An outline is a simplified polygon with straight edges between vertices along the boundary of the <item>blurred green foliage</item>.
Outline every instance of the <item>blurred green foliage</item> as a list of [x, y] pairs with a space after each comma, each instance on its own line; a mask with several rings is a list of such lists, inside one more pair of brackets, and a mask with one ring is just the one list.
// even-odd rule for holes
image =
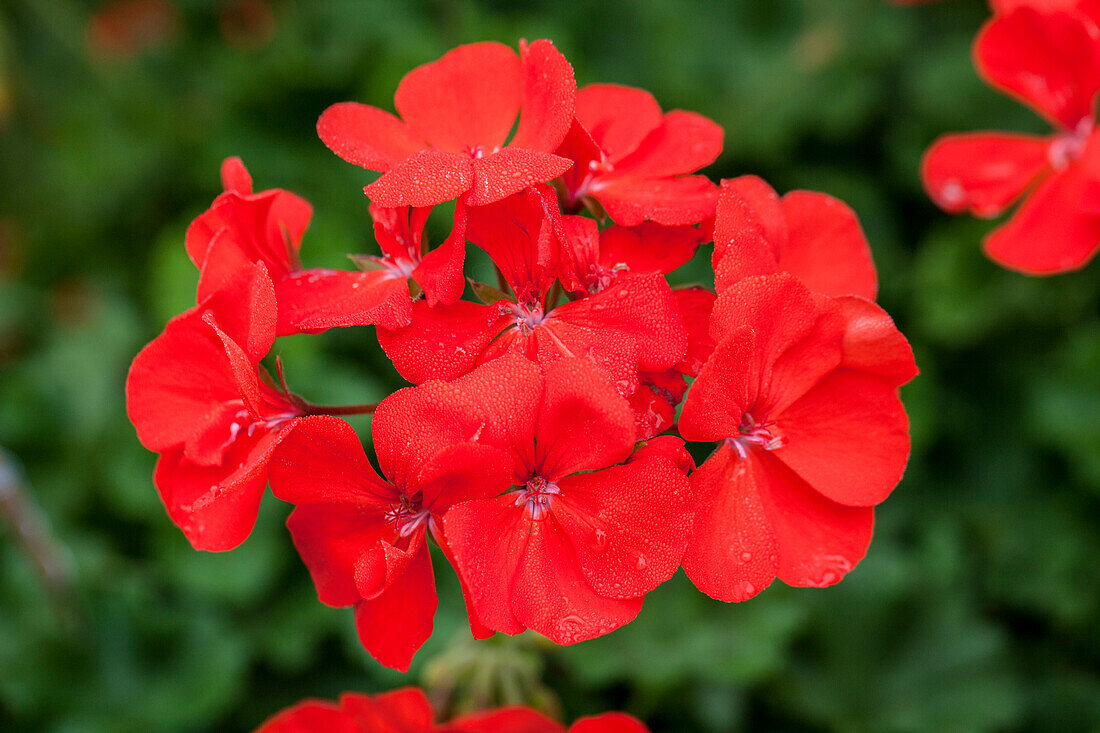
[[[940, 132], [977, 129], [1042, 130], [1037, 116], [982, 86], [969, 62], [969, 43], [987, 12], [980, 0], [956, 0], [906, 9], [878, 0], [605, 0], [601, 2], [175, 1], [169, 14], [140, 23], [132, 38], [89, 23], [106, 2], [4, 0], [0, 5], [0, 445], [18, 457], [69, 578], [64, 593], [49, 592], [10, 526], [0, 526], [0, 730], [108, 731], [249, 730], [270, 713], [303, 697], [378, 690], [425, 681], [452, 710], [480, 699], [531, 700], [572, 717], [618, 707], [632, 711], [658, 731], [838, 730], [843, 731], [1074, 731], [1100, 728], [1100, 311], [1099, 262], [1078, 274], [1034, 280], [1003, 271], [983, 258], [977, 244], [991, 223], [945, 217], [924, 199], [916, 173], [920, 152]], [[122, 386], [131, 356], [192, 300], [196, 275], [181, 246], [186, 225], [218, 192], [217, 166], [225, 155], [241, 154], [260, 188], [284, 187], [301, 193], [317, 207], [302, 253], [307, 265], [344, 266], [346, 252], [373, 251], [362, 189], [370, 175], [333, 157], [315, 137], [313, 121], [330, 102], [355, 99], [387, 107], [401, 74], [464, 41], [551, 37], [573, 62], [580, 82], [611, 81], [648, 87], [665, 106], [698, 110], [726, 127], [726, 153], [710, 171], [715, 177], [759, 172], [782, 191], [802, 186], [837, 194], [859, 211], [881, 267], [881, 300], [911, 339], [924, 374], [904, 391], [913, 424], [914, 451], [908, 475], [884, 506], [868, 557], [841, 585], [823, 591], [772, 587], [751, 602], [728, 606], [698, 595], [682, 575], [651, 594], [637, 622], [600, 640], [562, 649], [525, 637], [470, 644], [455, 579], [437, 562], [441, 601], [435, 634], [405, 676], [380, 668], [357, 646], [350, 612], [321, 606], [282, 526], [289, 507], [269, 499], [249, 542], [229, 554], [195, 553], [165, 517], [150, 480], [155, 457], [141, 449], [126, 419]], [[403, 384], [378, 350], [370, 328], [280, 341], [292, 387], [319, 402], [374, 401]], [[468, 678], [479, 659], [504, 679]]]

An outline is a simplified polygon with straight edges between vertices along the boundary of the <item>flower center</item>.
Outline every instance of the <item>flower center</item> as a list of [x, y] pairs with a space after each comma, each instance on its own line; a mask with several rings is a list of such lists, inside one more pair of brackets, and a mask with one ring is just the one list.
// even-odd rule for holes
[[754, 446], [770, 451], [783, 447], [787, 444], [787, 438], [777, 434], [775, 425], [771, 423], [757, 423], [749, 413], [745, 413], [737, 437], [728, 438], [727, 442], [736, 450], [741, 460], [747, 459], [749, 449]]
[[512, 317], [524, 336], [530, 335], [536, 327], [542, 324], [548, 315], [544, 311], [542, 306], [536, 302], [530, 306], [520, 303], [502, 302], [499, 307], [502, 314]]
[[422, 507], [419, 500], [413, 500], [402, 494], [400, 503], [391, 505], [385, 514], [386, 520], [392, 524], [399, 537], [406, 538], [410, 536], [430, 521], [430, 512]]
[[533, 476], [524, 487], [515, 491], [516, 497], [515, 506], [525, 506], [529, 517], [534, 520], [541, 520], [550, 509], [552, 497], [560, 495], [561, 491], [557, 485], [539, 476]]
[[1090, 135], [1094, 128], [1095, 122], [1090, 116], [1080, 122], [1074, 130], [1058, 135], [1050, 145], [1048, 152], [1048, 159], [1054, 171], [1061, 171], [1080, 158], [1084, 151]]
[[230, 425], [230, 435], [229, 442], [235, 441], [242, 429], [244, 429], [248, 437], [252, 437], [257, 431], [270, 432], [276, 431], [287, 421], [299, 416], [299, 412], [295, 410], [284, 412], [264, 417], [253, 421], [250, 412], [246, 409], [242, 409], [235, 414], [235, 419]]

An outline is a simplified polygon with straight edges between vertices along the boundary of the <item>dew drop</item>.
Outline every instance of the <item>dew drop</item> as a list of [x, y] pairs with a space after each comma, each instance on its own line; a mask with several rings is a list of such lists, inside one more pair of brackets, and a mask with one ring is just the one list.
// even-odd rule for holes
[[749, 562], [752, 558], [752, 553], [745, 551], [747, 552], [742, 552], [740, 558], [743, 563]]
[[636, 569], [640, 571], [645, 569], [647, 567], [648, 563], [644, 555], [639, 554], [636, 564]]
[[755, 586], [751, 582], [747, 581], [743, 581], [740, 586], [740, 590], [744, 598], [748, 598], [754, 595], [756, 592]]

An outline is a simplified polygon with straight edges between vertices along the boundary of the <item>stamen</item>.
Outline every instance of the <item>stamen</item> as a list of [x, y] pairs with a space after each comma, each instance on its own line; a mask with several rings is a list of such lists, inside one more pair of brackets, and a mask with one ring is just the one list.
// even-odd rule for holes
[[783, 447], [788, 442], [786, 437], [778, 435], [774, 423], [757, 423], [750, 413], [745, 413], [740, 427], [738, 436], [729, 438], [725, 441], [738, 453], [740, 460], [747, 460], [749, 449], [753, 446], [770, 451]]
[[1052, 141], [1048, 150], [1048, 159], [1054, 171], [1061, 171], [1080, 158], [1083, 153], [1096, 122], [1091, 118], [1084, 118], [1074, 130], [1059, 135]]
[[419, 500], [412, 500], [402, 494], [400, 503], [392, 505], [385, 513], [386, 520], [392, 524], [399, 537], [406, 538], [410, 536], [423, 526], [430, 521], [430, 511], [422, 508]]
[[560, 495], [561, 491], [557, 485], [547, 481], [542, 476], [535, 476], [528, 481], [526, 487], [516, 490], [515, 506], [525, 506], [529, 517], [537, 521], [542, 519], [550, 509], [552, 497]]

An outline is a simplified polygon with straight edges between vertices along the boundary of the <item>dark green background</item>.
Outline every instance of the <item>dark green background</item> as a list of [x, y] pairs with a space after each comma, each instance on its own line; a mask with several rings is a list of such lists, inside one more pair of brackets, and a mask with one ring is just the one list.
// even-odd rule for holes
[[[878, 0], [653, 0], [649, 2], [277, 2], [271, 39], [219, 30], [221, 3], [180, 0], [177, 31], [130, 58], [89, 52], [85, 25], [97, 2], [3, 0], [0, 4], [0, 445], [16, 456], [71, 574], [57, 593], [48, 593], [8, 525], [0, 523], [0, 730], [108, 731], [249, 730], [270, 713], [301, 698], [425, 683], [456, 708], [491, 696], [560, 705], [566, 719], [621, 707], [663, 731], [968, 731], [1100, 729], [1100, 535], [1100, 262], [1075, 275], [1031, 280], [984, 260], [978, 242], [992, 224], [938, 213], [921, 192], [916, 170], [922, 149], [941, 132], [974, 129], [1044, 130], [1037, 116], [982, 86], [969, 61], [969, 43], [988, 11], [976, 0], [903, 8]], [[666, 106], [697, 110], [724, 125], [727, 145], [712, 177], [758, 172], [782, 191], [804, 186], [842, 196], [860, 213], [880, 267], [882, 302], [912, 341], [923, 375], [903, 391], [913, 424], [913, 457], [906, 478], [881, 508], [869, 556], [840, 585], [825, 591], [774, 586], [740, 606], [711, 602], [679, 575], [649, 596], [637, 622], [600, 640], [562, 649], [526, 637], [471, 644], [452, 572], [438, 562], [441, 605], [435, 633], [406, 677], [379, 667], [356, 644], [350, 611], [321, 606], [282, 526], [288, 507], [270, 499], [249, 542], [229, 554], [195, 553], [169, 522], [150, 483], [154, 456], [142, 449], [125, 417], [122, 383], [131, 357], [192, 301], [196, 276], [182, 249], [185, 226], [218, 193], [218, 164], [225, 155], [241, 154], [260, 188], [287, 187], [313, 201], [317, 211], [301, 253], [307, 265], [345, 266], [345, 252], [373, 251], [362, 189], [370, 174], [335, 158], [315, 137], [313, 122], [329, 103], [352, 99], [388, 107], [401, 74], [462, 42], [550, 37], [575, 65], [578, 82], [611, 81], [646, 87]], [[279, 341], [292, 388], [317, 402], [371, 402], [403, 384], [376, 347], [372, 328]], [[698, 278], [698, 261], [679, 281]]]

